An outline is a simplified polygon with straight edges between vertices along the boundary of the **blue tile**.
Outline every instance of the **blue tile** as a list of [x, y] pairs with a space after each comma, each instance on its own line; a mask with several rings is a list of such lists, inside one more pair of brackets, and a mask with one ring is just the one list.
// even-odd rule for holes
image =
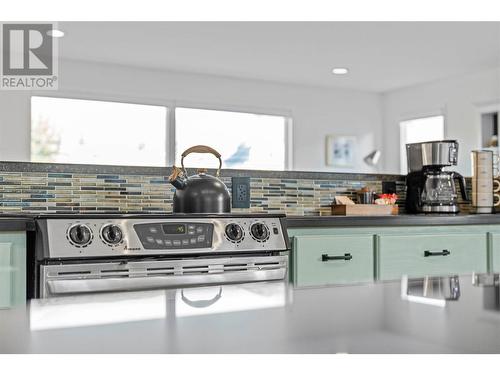
[[72, 178], [73, 176], [72, 174], [64, 173], [48, 173], [48, 177], [51, 178]]
[[0, 206], [9, 207], [27, 207], [31, 205], [28, 203], [18, 202], [12, 203], [8, 202], [4, 203], [0, 202]]
[[118, 179], [121, 177], [118, 175], [97, 175], [96, 178], [99, 179]]

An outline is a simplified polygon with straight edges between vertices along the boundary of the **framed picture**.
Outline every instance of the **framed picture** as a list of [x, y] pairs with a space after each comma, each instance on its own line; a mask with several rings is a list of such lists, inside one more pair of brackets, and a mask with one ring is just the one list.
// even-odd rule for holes
[[326, 164], [330, 166], [343, 167], [354, 167], [354, 160], [356, 148], [356, 136], [344, 136], [328, 135], [326, 138]]

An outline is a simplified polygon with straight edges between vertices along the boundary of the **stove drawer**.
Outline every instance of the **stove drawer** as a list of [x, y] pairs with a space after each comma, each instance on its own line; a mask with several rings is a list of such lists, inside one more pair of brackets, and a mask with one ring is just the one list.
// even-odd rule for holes
[[323, 235], [315, 236], [294, 236], [293, 243], [293, 274], [294, 284], [298, 286], [306, 286], [350, 283], [370, 281], [374, 280], [374, 263], [373, 236], [369, 235], [353, 236], [327, 236]]
[[173, 288], [188, 286], [282, 280], [286, 278], [288, 267], [288, 254], [272, 256], [249, 256], [218, 258], [196, 258], [173, 260], [146, 260], [142, 261], [41, 265], [40, 294], [41, 298], [63, 295], [75, 295], [84, 293], [111, 292]]
[[458, 274], [469, 274], [473, 272], [487, 272], [487, 234], [444, 234], [442, 235], [380, 235], [379, 240], [379, 256], [378, 260], [379, 278], [383, 280], [399, 279], [402, 275], [415, 276], [424, 276]]

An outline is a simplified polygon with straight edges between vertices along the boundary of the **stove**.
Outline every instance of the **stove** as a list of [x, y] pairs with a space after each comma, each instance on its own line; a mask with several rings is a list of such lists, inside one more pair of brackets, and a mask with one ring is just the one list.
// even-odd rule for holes
[[204, 285], [277, 280], [285, 280], [287, 275], [289, 244], [284, 215], [262, 214], [216, 214], [132, 215], [100, 214], [96, 215], [48, 215], [35, 218], [37, 234], [32, 274], [28, 295], [33, 298], [39, 298], [86, 293], [110, 292]]

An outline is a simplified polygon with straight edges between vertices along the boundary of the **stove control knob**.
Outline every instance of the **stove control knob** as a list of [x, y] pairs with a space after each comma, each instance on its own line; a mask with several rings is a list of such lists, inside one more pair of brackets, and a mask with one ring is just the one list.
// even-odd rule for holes
[[259, 242], [266, 242], [269, 237], [270, 233], [268, 228], [264, 223], [260, 223], [259, 222], [252, 224], [250, 228], [250, 232], [253, 238]]
[[112, 224], [108, 224], [104, 226], [103, 226], [101, 230], [101, 236], [105, 243], [109, 244], [110, 245], [116, 245], [123, 241], [123, 233], [121, 229], [118, 225]]
[[244, 233], [242, 228], [239, 224], [233, 223], [231, 223], [225, 226], [225, 233], [228, 239], [232, 242], [239, 242], [243, 239], [244, 235]]
[[83, 224], [75, 224], [68, 230], [69, 238], [73, 244], [80, 247], [87, 246], [92, 240], [92, 231], [87, 225]]

